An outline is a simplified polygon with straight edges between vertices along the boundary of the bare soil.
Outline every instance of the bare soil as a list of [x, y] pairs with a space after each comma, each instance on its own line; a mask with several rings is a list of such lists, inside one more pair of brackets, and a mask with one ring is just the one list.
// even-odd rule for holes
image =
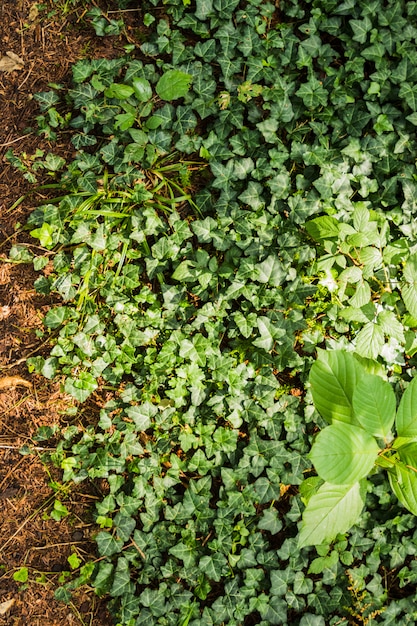
[[[83, 57], [113, 57], [121, 54], [138, 21], [136, 11], [122, 14], [127, 24], [125, 33], [118, 37], [99, 38], [85, 19], [85, 8], [77, 7], [70, 0], [47, 0], [38, 14], [34, 6], [42, 6], [30, 0], [0, 0], [0, 58], [11, 51], [25, 63], [22, 67], [10, 72], [0, 71], [0, 426], [0, 624], [42, 626], [73, 625], [106, 626], [113, 623], [106, 609], [105, 599], [98, 599], [91, 588], [78, 589], [70, 606], [56, 602], [53, 595], [63, 571], [70, 569], [67, 559], [74, 551], [83, 562], [96, 559], [93, 536], [96, 531], [91, 512], [94, 501], [102, 496], [100, 484], [61, 485], [61, 472], [42, 461], [43, 448], [54, 444], [34, 440], [39, 426], [65, 426], [71, 418], [65, 412], [74, 401], [64, 394], [58, 381], [50, 381], [27, 372], [26, 359], [34, 354], [47, 354], [48, 347], [41, 335], [42, 319], [53, 301], [34, 292], [33, 284], [36, 277], [31, 265], [11, 263], [6, 255], [13, 243], [31, 242], [29, 236], [19, 228], [41, 197], [33, 193], [14, 209], [15, 202], [33, 187], [6, 161], [5, 154], [11, 147], [17, 154], [33, 155], [38, 147], [70, 159], [73, 152], [68, 135], [62, 134], [53, 146], [32, 131], [29, 135], [24, 129], [35, 126], [34, 119], [39, 113], [33, 94], [48, 89], [48, 83], [69, 83], [71, 64]], [[58, 522], [49, 517], [56, 499], [67, 507], [69, 514]], [[93, 420], [106, 399], [100, 393], [88, 405], [89, 421]], [[13, 575], [23, 567], [28, 567], [29, 577], [26, 583], [14, 581]], [[22, 455], [20, 451], [23, 445], [36, 446], [35, 453]]]

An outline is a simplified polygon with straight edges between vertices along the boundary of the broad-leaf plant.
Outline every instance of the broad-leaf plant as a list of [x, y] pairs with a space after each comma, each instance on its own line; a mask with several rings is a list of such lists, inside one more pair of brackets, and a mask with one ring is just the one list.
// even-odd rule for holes
[[311, 368], [310, 380], [314, 406], [329, 425], [317, 435], [309, 455], [320, 479], [317, 492], [309, 497], [303, 516], [303, 525], [299, 538], [299, 547], [333, 541], [339, 533], [344, 533], [357, 521], [363, 509], [367, 487], [367, 477], [378, 468], [386, 468], [392, 489], [399, 500], [412, 514], [417, 515], [417, 378], [413, 378], [403, 394], [397, 410], [395, 394], [390, 383], [378, 374], [371, 373], [349, 352], [335, 350], [331, 351], [321, 351], [318, 359]]

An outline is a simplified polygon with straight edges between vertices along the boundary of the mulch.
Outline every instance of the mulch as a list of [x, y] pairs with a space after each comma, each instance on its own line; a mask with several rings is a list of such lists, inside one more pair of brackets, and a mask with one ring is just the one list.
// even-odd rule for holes
[[[91, 588], [85, 587], [75, 592], [72, 603], [68, 605], [54, 601], [54, 593], [65, 571], [70, 569], [67, 559], [74, 551], [84, 563], [97, 558], [93, 536], [97, 529], [93, 521], [92, 504], [102, 496], [101, 485], [92, 482], [63, 486], [61, 472], [42, 460], [43, 451], [54, 443], [36, 441], [35, 436], [40, 426], [63, 426], [76, 418], [65, 413], [74, 401], [63, 392], [59, 381], [51, 381], [27, 372], [26, 359], [30, 356], [49, 352], [42, 334], [42, 318], [54, 300], [36, 293], [33, 286], [36, 275], [31, 265], [11, 263], [7, 256], [11, 245], [31, 241], [21, 227], [42, 196], [33, 193], [15, 207], [16, 201], [34, 188], [7, 161], [4, 154], [12, 148], [17, 155], [24, 153], [29, 157], [39, 149], [71, 159], [74, 151], [67, 134], [61, 133], [54, 145], [26, 129], [35, 126], [34, 119], [39, 113], [33, 94], [48, 89], [48, 83], [69, 84], [71, 64], [80, 58], [114, 57], [123, 54], [126, 36], [99, 38], [85, 19], [85, 8], [63, 0], [48, 0], [41, 5], [29, 0], [0, 0], [0, 58], [10, 51], [19, 57], [25, 64], [12, 72], [0, 71], [0, 441], [0, 624], [41, 626], [72, 625], [106, 626], [113, 623], [106, 609], [105, 599], [97, 598]], [[58, 522], [49, 517], [55, 500], [60, 500], [70, 513]], [[94, 419], [106, 399], [97, 394], [88, 405], [89, 421]], [[135, 28], [136, 12], [126, 12], [123, 16], [127, 24], [127, 37]], [[12, 576], [23, 567], [28, 567], [28, 582], [17, 582]], [[23, 456], [20, 451], [23, 446], [32, 446], [34, 452]], [[35, 5], [45, 7], [36, 13]]]

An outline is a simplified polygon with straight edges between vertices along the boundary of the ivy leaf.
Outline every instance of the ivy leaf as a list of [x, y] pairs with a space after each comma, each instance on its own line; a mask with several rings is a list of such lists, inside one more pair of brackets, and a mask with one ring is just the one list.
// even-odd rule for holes
[[412, 85], [412, 84], [406, 82], [402, 84], [402, 85], [399, 91], [399, 97], [404, 98], [408, 105], [413, 111], [417, 111], [417, 84]]
[[196, 8], [195, 15], [198, 19], [203, 21], [212, 13], [213, 9], [213, 0], [196, 0]]
[[122, 100], [129, 98], [134, 92], [134, 90], [131, 86], [123, 84], [117, 83], [112, 83], [105, 91], [104, 93], [106, 97]]
[[352, 400], [354, 413], [356, 418], [362, 427], [371, 435], [384, 438], [388, 436], [394, 422], [396, 410], [396, 401], [394, 392], [390, 384], [377, 375], [366, 375], [360, 379], [357, 386], [354, 391]]
[[62, 307], [57, 307], [49, 310], [44, 319], [45, 326], [51, 329], [55, 329], [60, 327], [65, 321], [71, 317], [71, 312], [69, 307], [64, 306]]
[[139, 431], [145, 431], [150, 427], [152, 419], [156, 414], [158, 410], [151, 402], [145, 402], [137, 406], [130, 407], [126, 409], [126, 414], [134, 421], [135, 425]]
[[203, 556], [200, 561], [199, 564], [200, 569], [204, 572], [209, 579], [219, 582], [227, 566], [227, 561], [224, 555], [218, 552], [212, 555]]
[[192, 79], [192, 75], [178, 70], [167, 70], [158, 81], [156, 87], [156, 92], [162, 100], [168, 101], [175, 100], [185, 96], [189, 90]]
[[97, 534], [95, 538], [97, 544], [98, 550], [100, 555], [109, 557], [120, 552], [122, 550], [124, 543], [121, 539], [117, 539], [113, 537], [111, 533], [103, 531]]
[[323, 429], [316, 438], [309, 455], [319, 476], [329, 483], [339, 485], [355, 483], [366, 476], [374, 465], [380, 449], [374, 437], [360, 427], [338, 422]]
[[136, 98], [139, 102], [146, 102], [152, 98], [152, 88], [150, 83], [147, 79], [143, 78], [134, 78], [132, 81], [132, 87], [135, 94]]
[[303, 519], [297, 547], [301, 548], [310, 545], [320, 545], [324, 543], [329, 543], [340, 533], [345, 533], [358, 519], [363, 509], [365, 487], [360, 483], [341, 485], [336, 485], [324, 483], [315, 495], [311, 497], [303, 514]]
[[73, 397], [80, 402], [83, 402], [97, 389], [98, 385], [94, 376], [89, 372], [80, 372], [77, 378], [68, 377], [65, 382], [65, 392], [69, 394]]
[[277, 534], [282, 528], [282, 523], [278, 516], [278, 512], [275, 508], [271, 508], [263, 511], [262, 517], [258, 524], [258, 528], [269, 531], [272, 534]]
[[307, 108], [312, 109], [319, 106], [326, 106], [328, 98], [328, 92], [322, 87], [322, 83], [315, 78], [316, 77], [311, 77], [307, 83], [302, 84], [300, 88], [296, 91], [296, 95], [302, 98], [304, 104]]
[[128, 594], [131, 586], [129, 561], [124, 557], [118, 557], [117, 564], [114, 573], [113, 583], [109, 594], [113, 597], [120, 597]]
[[196, 554], [195, 547], [191, 545], [188, 545], [183, 542], [179, 542], [179, 543], [169, 549], [169, 553], [183, 561], [185, 567], [190, 567], [194, 565], [196, 558]]
[[282, 284], [283, 281], [287, 274], [287, 273], [282, 266], [278, 258], [274, 255], [269, 255], [265, 260], [256, 266], [256, 269], [258, 273], [258, 277], [257, 280], [262, 283], [267, 283], [271, 285], [276, 287]]
[[326, 626], [325, 623], [324, 617], [320, 615], [316, 615], [309, 613], [305, 613], [302, 617], [299, 623], [299, 626]]

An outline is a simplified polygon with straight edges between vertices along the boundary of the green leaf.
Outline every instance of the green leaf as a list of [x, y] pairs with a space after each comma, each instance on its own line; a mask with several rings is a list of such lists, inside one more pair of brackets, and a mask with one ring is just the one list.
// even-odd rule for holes
[[109, 557], [114, 555], [118, 553], [122, 550], [124, 543], [121, 539], [114, 538], [110, 532], [101, 531], [97, 534], [95, 538], [97, 544], [98, 550], [100, 555]]
[[305, 613], [302, 617], [299, 623], [299, 626], [326, 626], [325, 621], [323, 616], [313, 614], [309, 613]]
[[26, 567], [20, 567], [20, 569], [13, 573], [13, 579], [18, 582], [24, 583], [28, 581], [29, 575], [28, 568]]
[[362, 369], [351, 353], [343, 351], [326, 351], [320, 350], [319, 357], [312, 367], [309, 376], [314, 404], [321, 416], [329, 422], [338, 421], [349, 423], [355, 423], [352, 408], [352, 398], [353, 392], [362, 374]]
[[188, 545], [183, 542], [179, 542], [179, 543], [169, 549], [169, 553], [183, 561], [185, 567], [192, 567], [195, 563], [196, 557], [196, 553], [195, 546], [191, 545]]
[[256, 269], [258, 273], [258, 277], [257, 280], [262, 283], [267, 283], [273, 286], [278, 286], [282, 284], [286, 275], [286, 271], [284, 269], [277, 256], [271, 254], [263, 261], [256, 266]]
[[129, 592], [131, 586], [129, 561], [123, 557], [119, 557], [117, 561], [117, 565], [114, 573], [114, 577], [112, 586], [109, 594], [113, 597], [119, 597], [123, 596]]
[[398, 451], [398, 456], [390, 458], [395, 463], [393, 468], [389, 469], [388, 473], [391, 486], [399, 501], [411, 512], [417, 516], [417, 443], [411, 443], [401, 447]]
[[376, 360], [380, 354], [382, 348], [385, 342], [384, 333], [380, 325], [372, 321], [366, 324], [358, 334], [356, 338], [356, 351], [360, 356], [371, 359]]
[[347, 532], [358, 519], [364, 506], [364, 486], [359, 483], [347, 485], [336, 485], [324, 483], [316, 494], [312, 496], [303, 514], [303, 519], [297, 547], [301, 548], [310, 545], [319, 545], [333, 541], [338, 534]]
[[262, 517], [258, 524], [258, 528], [269, 531], [272, 534], [277, 534], [282, 528], [282, 523], [278, 516], [278, 512], [275, 508], [271, 508], [263, 511]]
[[128, 85], [117, 83], [112, 83], [104, 92], [105, 96], [111, 98], [115, 98], [121, 100], [127, 99], [134, 93], [134, 89]]
[[403, 281], [401, 284], [401, 293], [406, 307], [413, 317], [417, 317], [417, 253], [413, 253], [407, 260], [403, 273]]
[[219, 582], [225, 570], [227, 571], [227, 562], [225, 556], [219, 552], [212, 555], [203, 556], [200, 560], [199, 565], [200, 570], [205, 573], [208, 578], [213, 580]]
[[156, 87], [156, 92], [162, 100], [171, 101], [185, 96], [189, 90], [192, 79], [192, 75], [183, 72], [178, 70], [167, 70], [158, 81]]
[[68, 393], [80, 402], [84, 402], [98, 387], [96, 380], [89, 372], [80, 372], [78, 378], [74, 378], [68, 377], [65, 382], [65, 392]]
[[35, 229], [30, 232], [30, 235], [35, 238], [39, 239], [40, 243], [42, 247], [49, 248], [53, 247], [54, 243], [54, 238], [53, 236], [56, 231], [56, 227], [46, 222], [44, 222], [40, 228]]
[[82, 561], [78, 555], [74, 552], [67, 558], [67, 560], [72, 570], [76, 569], [81, 565]]
[[323, 216], [311, 220], [306, 223], [305, 227], [310, 236], [317, 241], [321, 241], [325, 240], [339, 237], [340, 229], [340, 225], [338, 221], [334, 218], [330, 216]]
[[395, 422], [397, 434], [400, 437], [413, 437], [417, 436], [417, 378], [415, 376], [408, 386], [402, 396], [398, 409]]
[[409, 106], [413, 111], [417, 111], [417, 84], [413, 85], [408, 83], [403, 83], [399, 91], [400, 98], [404, 98]]
[[363, 20], [358, 20], [354, 19], [348, 20], [354, 34], [353, 36], [353, 40], [363, 44], [367, 39], [367, 34], [372, 28], [372, 22], [367, 15]]
[[139, 102], [146, 102], [152, 98], [152, 88], [150, 83], [147, 79], [143, 78], [134, 78], [132, 81], [132, 87], [135, 94], [136, 98]]
[[152, 419], [156, 414], [158, 410], [151, 402], [145, 402], [137, 406], [134, 406], [126, 409], [127, 415], [134, 421], [135, 425], [139, 431], [145, 431], [150, 427]]
[[361, 428], [354, 425], [337, 422], [323, 429], [318, 435], [313, 445], [309, 455], [319, 476], [328, 482], [337, 485], [352, 484], [367, 476], [374, 465], [380, 449], [374, 437]]
[[51, 329], [55, 329], [61, 326], [64, 322], [66, 320], [70, 317], [70, 309], [67, 307], [56, 307], [49, 310], [44, 319], [45, 326]]
[[357, 420], [364, 429], [371, 435], [384, 438], [388, 436], [390, 432], [394, 422], [396, 410], [396, 400], [394, 392], [390, 384], [377, 375], [366, 375], [360, 379], [353, 393], [353, 398], [352, 398], [354, 414]]

